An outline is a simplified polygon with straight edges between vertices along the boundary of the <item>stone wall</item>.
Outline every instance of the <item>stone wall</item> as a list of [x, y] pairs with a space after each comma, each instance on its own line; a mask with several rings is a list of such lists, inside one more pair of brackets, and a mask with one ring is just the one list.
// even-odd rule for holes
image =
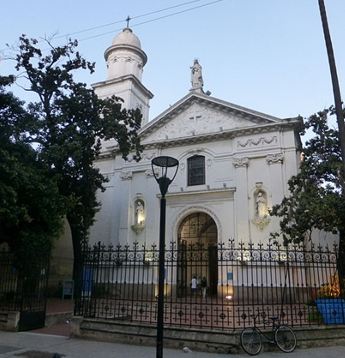
[[[154, 346], [156, 343], [156, 327], [150, 326], [139, 326], [132, 324], [120, 322], [85, 319], [75, 316], [72, 320], [72, 335], [76, 337], [85, 338], [89, 338], [102, 341], [117, 342], [129, 344], [146, 345]], [[191, 330], [176, 328], [164, 328], [164, 347], [181, 349], [187, 347], [192, 350], [220, 353], [242, 353], [239, 337], [241, 330], [235, 331], [221, 331]], [[320, 346], [341, 345], [345, 344], [345, 326], [309, 326], [311, 327], [293, 328], [297, 338], [297, 348], [304, 348]], [[266, 351], [279, 349], [274, 346], [264, 343], [264, 350]]]

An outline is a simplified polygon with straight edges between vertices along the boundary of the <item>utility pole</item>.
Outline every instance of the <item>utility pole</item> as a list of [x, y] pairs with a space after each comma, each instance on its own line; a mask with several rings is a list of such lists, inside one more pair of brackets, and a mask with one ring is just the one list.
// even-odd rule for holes
[[[318, 0], [319, 4], [320, 13], [327, 52], [332, 82], [336, 116], [338, 127], [339, 142], [341, 151], [342, 168], [340, 176], [340, 180], [343, 200], [345, 200], [345, 129], [340, 90], [336, 67], [332, 43], [329, 30], [327, 17], [324, 0]], [[344, 260], [345, 256], [345, 229], [339, 229], [339, 246], [338, 251], [337, 266], [340, 279], [339, 281], [341, 289], [345, 289], [345, 264]]]
[[[327, 16], [325, 7], [324, 0], [318, 0], [319, 3], [320, 13], [327, 52], [332, 82], [333, 92], [335, 105], [335, 109], [337, 121], [339, 132], [339, 139], [341, 148], [342, 160], [343, 164], [342, 183], [342, 188], [345, 189], [344, 181], [345, 177], [345, 131], [344, 118], [342, 108], [342, 104], [339, 84], [332, 42], [330, 35], [328, 24]], [[342, 194], [345, 195], [345, 193]]]

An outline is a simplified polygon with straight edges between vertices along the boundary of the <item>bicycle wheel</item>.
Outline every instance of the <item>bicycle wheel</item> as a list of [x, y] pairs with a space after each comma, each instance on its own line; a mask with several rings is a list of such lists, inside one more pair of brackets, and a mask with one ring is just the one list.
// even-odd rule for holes
[[293, 351], [295, 349], [297, 342], [295, 334], [292, 329], [288, 326], [281, 325], [275, 330], [275, 334], [274, 335], [275, 341], [279, 349], [284, 352], [289, 353]]
[[255, 355], [259, 354], [262, 348], [262, 344], [261, 337], [260, 333], [258, 332], [256, 328], [246, 328], [241, 332], [240, 339], [241, 346], [246, 353], [250, 355]]

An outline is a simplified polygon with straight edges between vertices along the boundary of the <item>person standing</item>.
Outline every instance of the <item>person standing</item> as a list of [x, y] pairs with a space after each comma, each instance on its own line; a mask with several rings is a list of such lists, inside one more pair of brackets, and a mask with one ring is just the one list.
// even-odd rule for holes
[[200, 284], [202, 295], [203, 298], [206, 298], [207, 286], [207, 280], [205, 276], [203, 277], [202, 278]]
[[191, 282], [191, 293], [193, 297], [196, 294], [197, 290], [197, 279], [195, 275], [193, 275]]

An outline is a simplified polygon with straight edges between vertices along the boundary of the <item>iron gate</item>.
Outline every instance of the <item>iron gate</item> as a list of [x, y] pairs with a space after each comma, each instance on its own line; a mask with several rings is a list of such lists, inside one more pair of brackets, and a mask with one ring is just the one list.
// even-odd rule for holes
[[38, 257], [34, 262], [30, 263], [26, 262], [16, 265], [13, 254], [7, 251], [0, 251], [0, 311], [4, 312], [9, 311], [19, 311], [19, 317], [18, 330], [22, 331], [35, 329], [44, 327], [45, 321], [47, 297], [47, 287], [49, 268], [49, 257]]

